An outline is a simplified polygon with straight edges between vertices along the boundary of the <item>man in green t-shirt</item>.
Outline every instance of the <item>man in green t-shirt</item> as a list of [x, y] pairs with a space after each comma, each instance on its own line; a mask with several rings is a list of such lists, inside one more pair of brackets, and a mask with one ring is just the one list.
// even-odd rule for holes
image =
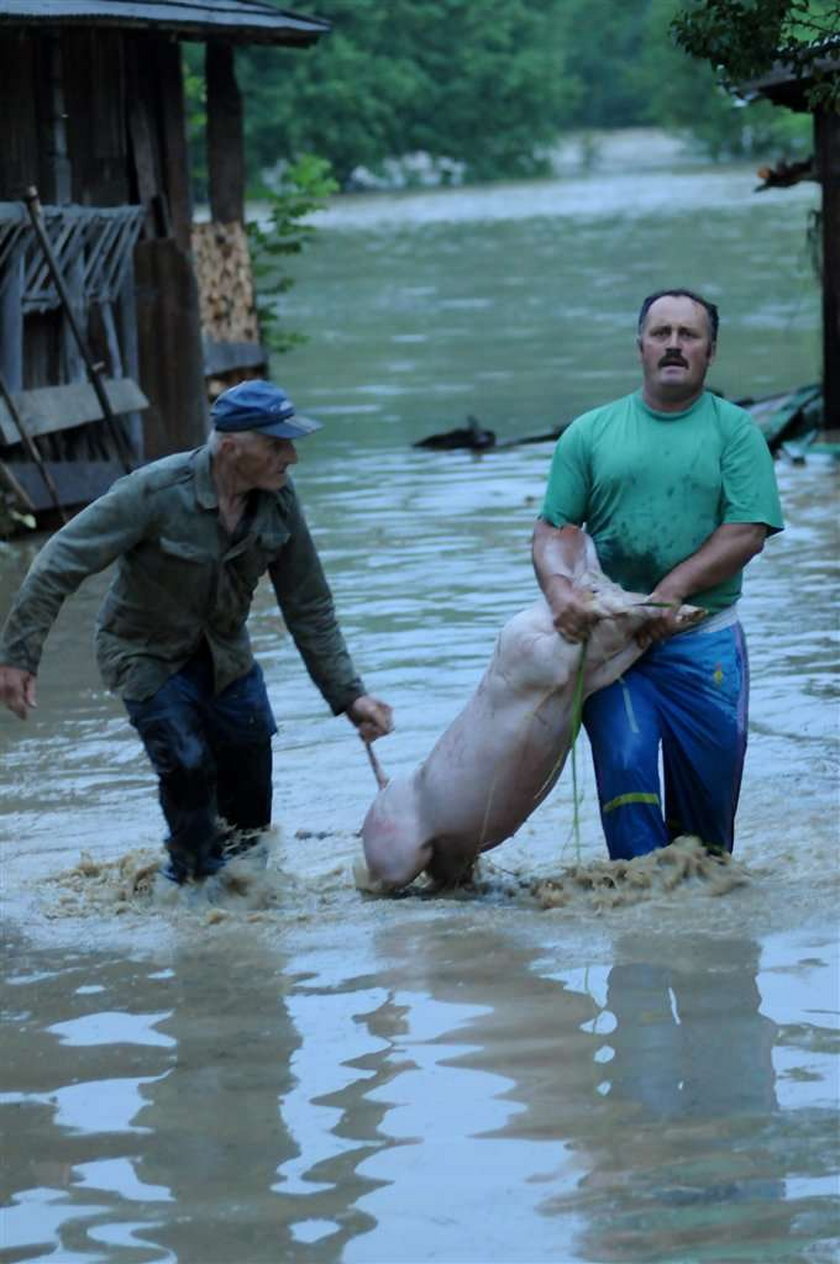
[[[663, 614], [644, 630], [644, 655], [622, 679], [588, 699], [583, 718], [593, 749], [602, 821], [611, 858], [629, 858], [665, 845], [679, 834], [696, 834], [711, 846], [732, 851], [735, 815], [745, 752], [748, 675], [745, 643], [736, 612], [744, 566], [783, 525], [771, 456], [763, 436], [745, 411], [705, 390], [705, 379], [716, 350], [718, 315], [715, 305], [689, 290], [659, 291], [644, 300], [638, 321], [638, 346], [643, 375], [642, 390], [580, 416], [558, 440], [533, 546], [535, 570], [560, 635], [573, 642], [585, 641], [594, 619], [588, 592], [574, 587], [575, 563], [584, 546], [581, 526], [592, 536], [605, 574], [629, 590], [648, 594], [651, 602], [664, 603]], [[706, 608], [709, 617], [695, 630], [677, 635], [672, 609], [686, 600]], [[664, 771], [664, 805], [661, 796], [658, 760], [661, 745]]]

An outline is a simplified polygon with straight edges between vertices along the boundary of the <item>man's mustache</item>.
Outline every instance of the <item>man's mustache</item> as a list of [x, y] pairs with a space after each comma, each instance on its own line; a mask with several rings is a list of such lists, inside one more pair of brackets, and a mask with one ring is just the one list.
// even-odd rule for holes
[[676, 365], [688, 368], [688, 363], [679, 352], [667, 353], [659, 360], [658, 367], [666, 367], [670, 365]]

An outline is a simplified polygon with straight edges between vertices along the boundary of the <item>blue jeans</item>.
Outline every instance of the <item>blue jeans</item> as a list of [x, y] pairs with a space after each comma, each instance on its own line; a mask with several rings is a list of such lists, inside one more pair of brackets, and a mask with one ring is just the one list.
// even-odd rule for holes
[[206, 644], [150, 698], [140, 701], [124, 700], [130, 721], [137, 731], [159, 780], [159, 798], [169, 829], [168, 847], [172, 874], [179, 881], [215, 872], [222, 864], [222, 848], [225, 836], [219, 817], [234, 830], [257, 830], [268, 826], [271, 816], [272, 781], [271, 737], [277, 729], [258, 664], [215, 697], [211, 654]]
[[[743, 631], [737, 623], [714, 632], [688, 632], [652, 646], [623, 677], [588, 698], [582, 716], [592, 746], [603, 827], [611, 859], [628, 859], [666, 845], [680, 834], [695, 834], [710, 846], [731, 852], [747, 737], [748, 667]], [[658, 757], [660, 744], [663, 752], [664, 802], [659, 777]]]

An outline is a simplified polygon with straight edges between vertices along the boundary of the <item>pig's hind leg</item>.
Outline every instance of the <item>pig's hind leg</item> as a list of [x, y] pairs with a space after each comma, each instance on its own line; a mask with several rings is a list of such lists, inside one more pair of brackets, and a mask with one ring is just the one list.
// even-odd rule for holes
[[437, 889], [448, 889], [469, 884], [473, 873], [474, 866], [479, 854], [474, 846], [466, 845], [462, 839], [444, 836], [431, 840], [431, 857], [424, 870]]

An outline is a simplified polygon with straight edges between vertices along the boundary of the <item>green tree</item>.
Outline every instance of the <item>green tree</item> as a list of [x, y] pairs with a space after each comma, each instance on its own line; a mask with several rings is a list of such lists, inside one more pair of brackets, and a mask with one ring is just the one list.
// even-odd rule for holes
[[817, 79], [810, 95], [813, 101], [840, 103], [840, 83], [835, 75], [833, 82], [821, 80], [818, 63], [827, 41], [832, 43], [840, 37], [840, 2], [836, 0], [691, 0], [687, 7], [673, 19], [672, 28], [676, 40], [690, 55], [707, 60], [730, 86], [763, 75], [776, 60], [788, 63], [804, 76], [814, 74]]
[[249, 220], [247, 227], [257, 300], [258, 313], [263, 340], [277, 353], [282, 353], [307, 340], [303, 334], [281, 327], [276, 300], [278, 295], [286, 292], [295, 283], [284, 267], [287, 257], [299, 254], [311, 241], [317, 230], [308, 218], [314, 211], [322, 208], [339, 187], [331, 175], [328, 161], [314, 155], [304, 154], [286, 172], [281, 186], [270, 198], [267, 214], [260, 220]]
[[544, 0], [537, 6], [525, 0], [389, 0], [323, 0], [318, 12], [333, 22], [333, 31], [312, 50], [293, 52], [249, 49], [242, 52], [240, 81], [248, 102], [246, 132], [253, 168], [268, 167], [306, 151], [326, 156], [343, 186], [357, 165], [377, 169], [384, 159], [419, 150], [465, 163], [473, 177], [531, 174], [541, 169], [544, 148], [555, 139], [580, 88], [576, 77], [568, 75], [564, 52], [565, 0]]
[[810, 143], [810, 128], [807, 121], [776, 110], [767, 102], [759, 102], [747, 108], [722, 86], [718, 73], [707, 61], [696, 59], [676, 42], [673, 22], [685, 12], [678, 0], [651, 0], [648, 7], [643, 51], [637, 67], [637, 79], [644, 92], [646, 121], [689, 137], [714, 159], [762, 155], [772, 153], [793, 156], [805, 150]]
[[208, 194], [208, 175], [206, 145], [206, 87], [204, 73], [204, 45], [185, 43], [181, 45], [187, 133], [193, 194], [197, 201], [206, 201]]
[[568, 22], [566, 41], [567, 62], [573, 69], [579, 86], [568, 121], [572, 126], [590, 128], [615, 128], [645, 121], [645, 88], [638, 75], [638, 64], [650, 35], [648, 18], [651, 0], [573, 0], [567, 0], [566, 14]]

